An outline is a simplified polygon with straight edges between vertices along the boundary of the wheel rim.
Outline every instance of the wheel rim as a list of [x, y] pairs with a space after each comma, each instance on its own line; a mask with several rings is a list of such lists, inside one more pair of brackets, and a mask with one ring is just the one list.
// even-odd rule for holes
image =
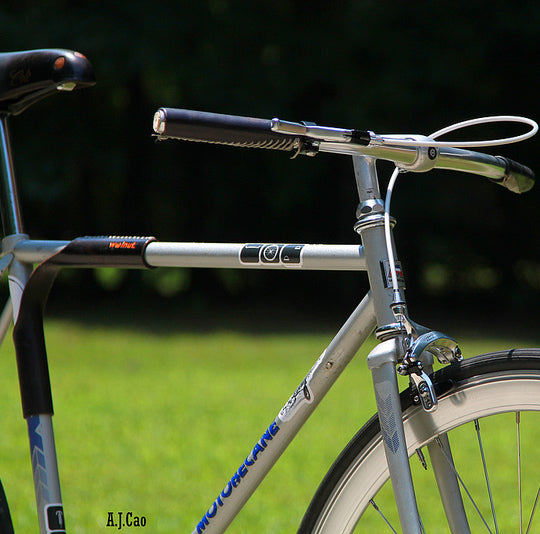
[[[408, 408], [404, 423], [407, 442], [410, 456], [421, 450], [439, 434], [449, 431], [451, 442], [454, 433], [458, 434], [466, 426], [478, 420], [491, 421], [504, 414], [540, 411], [540, 372], [510, 371], [509, 372], [488, 374], [461, 381], [451, 392], [440, 398], [438, 410], [432, 414], [425, 413], [420, 407]], [[378, 525], [382, 532], [385, 520], [391, 520], [394, 529], [399, 530], [399, 522], [394, 519], [395, 515], [373, 510], [370, 501], [389, 478], [380, 435], [366, 447], [363, 454], [344, 475], [330, 497], [317, 525], [316, 532], [352, 532], [356, 523], [362, 517], [358, 528], [362, 531], [364, 510], [370, 508], [383, 522]], [[537, 492], [530, 496], [528, 490], [526, 506], [520, 497], [521, 519], [515, 519], [518, 526], [512, 532], [527, 532], [529, 509], [533, 507]], [[500, 528], [497, 515], [488, 510], [489, 521], [484, 516], [479, 521], [484, 532], [498, 532]], [[418, 500], [422, 518], [426, 512], [421, 509], [424, 498], [420, 495]], [[516, 478], [522, 478], [523, 470], [516, 469]], [[448, 532], [448, 526], [441, 528], [440, 532]], [[512, 450], [510, 455], [517, 456], [517, 450]], [[495, 506], [491, 497], [489, 508]], [[534, 427], [539, 428], [540, 416]], [[465, 490], [463, 499], [468, 501]], [[524, 430], [519, 424], [520, 434]]]

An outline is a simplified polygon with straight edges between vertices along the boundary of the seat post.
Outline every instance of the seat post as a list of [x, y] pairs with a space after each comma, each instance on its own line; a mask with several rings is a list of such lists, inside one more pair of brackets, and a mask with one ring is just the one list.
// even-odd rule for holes
[[8, 124], [8, 120], [6, 115], [0, 114], [0, 164], [1, 168], [0, 199], [0, 204], [2, 216], [2, 222], [5, 236], [16, 234], [23, 234], [23, 227], [18, 198], [14, 169]]

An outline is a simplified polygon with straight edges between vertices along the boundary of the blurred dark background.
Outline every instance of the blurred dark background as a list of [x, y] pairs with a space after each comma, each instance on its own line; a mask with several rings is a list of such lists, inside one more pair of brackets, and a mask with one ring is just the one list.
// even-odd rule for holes
[[[155, 142], [151, 129], [153, 113], [161, 105], [267, 118], [313, 121], [324, 125], [370, 129], [380, 133], [429, 133], [454, 122], [485, 115], [514, 114], [539, 119], [539, 2], [345, 0], [340, 2], [277, 0], [264, 2], [235, 0], [92, 2], [82, 0], [35, 2], [26, 0], [0, 5], [0, 50], [5, 51], [57, 47], [79, 50], [92, 61], [99, 84], [90, 89], [47, 99], [12, 120], [13, 143], [26, 229], [35, 238], [69, 239], [81, 235], [153, 235], [163, 241], [358, 243], [353, 227], [357, 201], [351, 160], [327, 154], [290, 161], [285, 153], [174, 142]], [[481, 318], [537, 319], [540, 294], [539, 187], [523, 197], [476, 177], [445, 172], [401, 176], [394, 198], [399, 253], [405, 269], [409, 298], [420, 315], [445, 307], [451, 314], [463, 311]], [[65, 272], [56, 290], [59, 299], [78, 304], [87, 293], [123, 303], [142, 295], [150, 302], [202, 309], [231, 298], [238, 307], [286, 302], [309, 311], [331, 310], [335, 304], [352, 307], [367, 286], [364, 274], [162, 270], [147, 273]], [[539, 170], [538, 138], [494, 150]], [[498, 137], [517, 133], [514, 127], [501, 126], [461, 133], [462, 139], [476, 135]], [[379, 167], [383, 188], [392, 169]]]

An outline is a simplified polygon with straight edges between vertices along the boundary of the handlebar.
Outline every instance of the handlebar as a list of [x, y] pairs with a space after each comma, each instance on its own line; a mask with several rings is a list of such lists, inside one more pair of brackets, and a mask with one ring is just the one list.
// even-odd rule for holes
[[276, 119], [268, 120], [172, 108], [161, 108], [155, 113], [153, 127], [160, 140], [169, 138], [256, 148], [277, 149], [294, 153], [293, 158], [299, 154], [313, 156], [320, 152], [365, 156], [390, 161], [402, 169], [413, 172], [423, 172], [436, 168], [466, 172], [483, 176], [515, 193], [524, 193], [534, 186], [535, 175], [531, 169], [506, 157], [490, 155], [461, 148], [442, 146], [428, 137], [417, 135], [378, 135], [371, 131], [323, 127], [310, 123], [295, 123]]
[[285, 135], [273, 132], [271, 128], [271, 121], [262, 119], [170, 108], [160, 108], [154, 116], [154, 131], [162, 137], [211, 143], [223, 144], [253, 148], [264, 148], [288, 151], [297, 150], [300, 143], [300, 137], [293, 135]]

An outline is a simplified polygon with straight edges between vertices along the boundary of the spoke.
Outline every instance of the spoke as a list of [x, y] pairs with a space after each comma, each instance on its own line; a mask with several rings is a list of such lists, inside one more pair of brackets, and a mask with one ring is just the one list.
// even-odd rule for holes
[[428, 466], [424, 455], [422, 450], [420, 449], [416, 449], [416, 453], [419, 460], [422, 466], [426, 471], [428, 470]]
[[437, 436], [436, 441], [440, 447], [451, 469], [454, 473], [456, 477], [466, 493], [468, 497], [489, 533], [492, 534], [492, 532], [482, 513], [478, 507], [471, 494], [455, 467], [443, 445], [440, 438]]
[[493, 499], [488, 473], [484, 452], [479, 422], [478, 419], [474, 421], [477, 435], [484, 471], [485, 479], [487, 487], [488, 494], [491, 507], [492, 515], [494, 521], [495, 529], [496, 533], [499, 534], [499, 532]]
[[[425, 457], [421, 448], [417, 449], [416, 448], [416, 453], [419, 460], [424, 470], [428, 471], [428, 466]], [[427, 534], [426, 533], [421, 517], [419, 516], [420, 525], [422, 533]]]
[[526, 533], [527, 534], [529, 534], [530, 530], [538, 504], [540, 495], [540, 486], [537, 492], [535, 501], [531, 515]]
[[520, 412], [516, 412], [516, 418], [517, 446], [518, 480], [518, 493], [519, 515], [519, 530], [520, 534], [522, 534], [523, 530], [523, 518], [522, 495], [522, 489], [521, 466], [521, 446], [520, 423]]
[[394, 534], [398, 534], [397, 532], [392, 526], [388, 520], [377, 505], [373, 499], [369, 499], [371, 500], [369, 501], [372, 506], [385, 522], [390, 529], [391, 529]]

